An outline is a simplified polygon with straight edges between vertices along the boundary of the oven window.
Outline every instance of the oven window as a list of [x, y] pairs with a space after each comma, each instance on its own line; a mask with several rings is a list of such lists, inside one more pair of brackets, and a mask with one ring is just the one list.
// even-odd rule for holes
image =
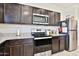
[[34, 40], [35, 47], [36, 46], [47, 45], [52, 43], [52, 40], [50, 39], [43, 39], [39, 40]]

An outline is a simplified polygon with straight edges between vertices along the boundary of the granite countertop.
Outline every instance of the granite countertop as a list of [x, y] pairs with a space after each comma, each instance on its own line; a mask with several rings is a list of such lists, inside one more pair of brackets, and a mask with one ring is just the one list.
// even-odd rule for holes
[[60, 36], [65, 36], [67, 34], [53, 34], [50, 36], [54, 37], [57, 36], [55, 37]]
[[56, 34], [54, 35], [54, 34], [50, 36], [65, 36], [67, 34]]
[[[7, 40], [20, 39], [31, 38], [35, 38], [31, 35], [25, 34], [19, 35], [21, 36], [17, 36], [14, 34], [0, 34], [0, 44]], [[51, 37], [63, 36], [67, 35], [65, 34], [57, 34], [59, 35], [55, 34], [53, 34], [49, 37], [53, 38]]]
[[31, 38], [35, 38], [33, 36], [24, 34], [19, 36], [17, 36], [14, 34], [2, 34], [4, 35], [0, 35], [0, 44], [5, 41], [7, 40], [20, 39]]

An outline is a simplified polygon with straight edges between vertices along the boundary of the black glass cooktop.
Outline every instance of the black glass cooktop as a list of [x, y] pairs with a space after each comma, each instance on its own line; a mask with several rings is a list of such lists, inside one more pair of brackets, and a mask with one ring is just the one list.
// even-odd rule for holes
[[35, 37], [49, 37], [44, 33], [46, 32], [35, 32], [31, 34]]

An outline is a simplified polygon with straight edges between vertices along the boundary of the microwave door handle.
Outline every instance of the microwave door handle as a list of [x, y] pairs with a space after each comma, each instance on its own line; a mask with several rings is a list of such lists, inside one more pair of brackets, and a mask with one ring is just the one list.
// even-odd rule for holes
[[48, 23], [48, 19], [49, 20], [47, 16], [46, 21], [46, 23]]

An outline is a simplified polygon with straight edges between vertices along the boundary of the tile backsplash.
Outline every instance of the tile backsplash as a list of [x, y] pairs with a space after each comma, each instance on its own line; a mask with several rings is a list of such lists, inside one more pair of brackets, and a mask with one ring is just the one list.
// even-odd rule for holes
[[20, 25], [16, 24], [0, 24], [0, 33], [16, 33], [17, 29], [18, 31], [19, 29], [20, 33], [32, 33], [30, 32], [34, 29], [43, 29], [43, 30], [47, 29], [54, 30], [58, 28], [58, 26], [48, 26], [36, 25], [22, 25], [18, 24]]

